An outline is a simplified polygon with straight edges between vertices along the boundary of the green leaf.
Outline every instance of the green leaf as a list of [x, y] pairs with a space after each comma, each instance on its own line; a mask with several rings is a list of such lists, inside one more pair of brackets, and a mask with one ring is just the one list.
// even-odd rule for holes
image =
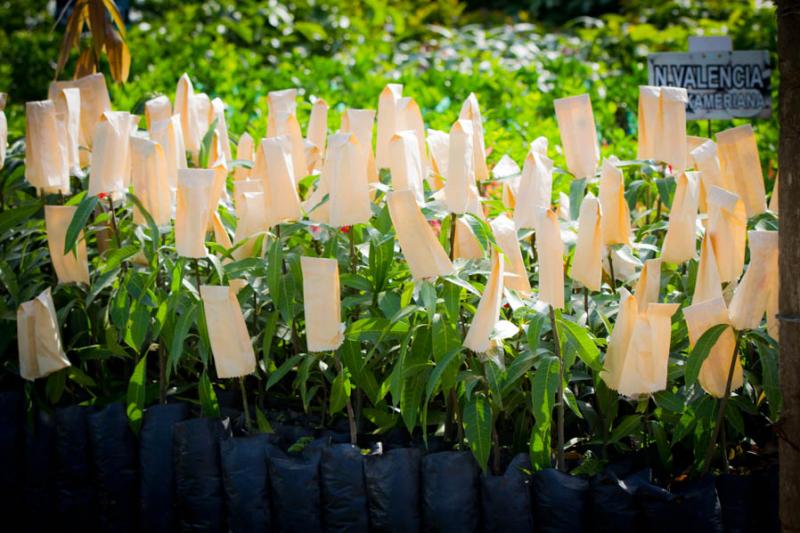
[[210, 151], [218, 120], [216, 117], [210, 125], [202, 140], [199, 157], [199, 164], [200, 168], [208, 168], [209, 164]]
[[500, 249], [495, 240], [494, 236], [488, 223], [475, 215], [471, 213], [464, 213], [463, 218], [467, 223], [482, 249], [484, 253], [488, 250], [490, 244]]
[[711, 350], [724, 331], [731, 326], [725, 324], [718, 324], [705, 331], [695, 345], [687, 359], [685, 373], [684, 372], [686, 386], [693, 385], [696, 381], [703, 363], [709, 355]]
[[641, 415], [637, 414], [625, 416], [613, 430], [609, 438], [609, 443], [614, 443], [618, 442], [622, 439], [633, 434], [641, 429]]
[[443, 391], [447, 392], [449, 389], [444, 386], [442, 377], [446, 370], [452, 366], [453, 366], [457, 372], [459, 366], [452, 363], [458, 360], [460, 365], [460, 356], [462, 352], [462, 347], [458, 346], [452, 350], [438, 361], [434, 369], [429, 376], [426, 387], [426, 397], [431, 398], [441, 385]]
[[529, 314], [530, 321], [528, 325], [527, 333], [526, 333], [529, 351], [533, 354], [535, 354], [537, 350], [540, 340], [542, 330], [549, 318], [542, 314]]
[[774, 342], [771, 338], [766, 341], [761, 340], [755, 343], [762, 369], [762, 387], [766, 396], [771, 420], [775, 421], [779, 420], [782, 407], [782, 396], [780, 387], [779, 368], [779, 353], [775, 346]]
[[578, 220], [581, 204], [585, 194], [586, 184], [586, 178], [580, 178], [572, 181], [570, 185], [569, 199], [570, 203], [570, 220]]
[[[282, 275], [282, 268], [283, 254], [280, 239], [274, 239], [270, 245], [268, 253], [267, 274], [267, 285], [274, 307], [280, 310], [281, 291], [282, 285], [281, 281]], [[284, 317], [285, 321], [288, 318]]]
[[657, 392], [652, 396], [657, 406], [675, 413], [679, 413], [683, 410], [684, 404], [683, 398], [679, 395], [667, 390]]
[[488, 463], [491, 447], [492, 419], [492, 410], [489, 402], [484, 396], [476, 394], [466, 404], [463, 412], [464, 422], [464, 431], [470, 447], [476, 460], [481, 467], [484, 473], [488, 473]]
[[329, 413], [334, 414], [339, 412], [345, 407], [347, 399], [349, 396], [349, 380], [346, 378], [344, 370], [334, 378], [331, 388], [329, 403]]
[[300, 353], [286, 360], [275, 372], [270, 375], [265, 388], [265, 392], [267, 391], [279, 381], [294, 368], [303, 356]]
[[168, 377], [172, 370], [176, 370], [181, 357], [183, 353], [185, 341], [191, 327], [195, 320], [198, 304], [193, 301], [189, 301], [183, 298], [184, 311], [180, 316], [175, 326], [169, 348], [169, 356]]
[[4, 234], [13, 228], [15, 228], [33, 217], [42, 207], [42, 201], [41, 200], [18, 207], [10, 209], [4, 206], [0, 213], [0, 234]]
[[210, 380], [206, 371], [204, 371], [201, 375], [198, 387], [199, 399], [203, 416], [208, 417], [220, 417], [220, 409], [217, 397]]
[[559, 376], [559, 360], [555, 356], [550, 355], [543, 357], [531, 381], [531, 392], [532, 410], [535, 422], [530, 442], [530, 452], [532, 465], [535, 470], [539, 470], [551, 467], [550, 433], [552, 418], [552, 411], [555, 404], [555, 397], [557, 392]]
[[565, 336], [573, 341], [577, 349], [577, 354], [586, 365], [597, 372], [602, 371], [603, 366], [600, 360], [600, 352], [590, 335], [588, 330], [569, 320], [560, 317], [557, 321], [561, 331]]
[[145, 406], [146, 394], [146, 376], [147, 354], [145, 353], [136, 365], [129, 381], [127, 393], [127, 415], [130, 427], [133, 432], [138, 435], [143, 421], [143, 414]]
[[74, 250], [81, 232], [87, 223], [98, 202], [97, 196], [86, 196], [78, 206], [65, 234], [65, 244], [64, 253], [65, 255]]
[[125, 342], [139, 354], [142, 350], [142, 345], [146, 339], [150, 324], [151, 316], [149, 308], [140, 300], [136, 302], [130, 315], [125, 337]]
[[255, 409], [256, 422], [259, 433], [273, 433], [274, 431], [265, 415], [261, 409], [256, 406]]
[[672, 204], [672, 196], [676, 188], [676, 182], [674, 178], [671, 177], [667, 178], [660, 178], [655, 180], [659, 196], [663, 205], [668, 209], [670, 209]]
[[67, 374], [66, 370], [61, 370], [53, 373], [48, 376], [45, 388], [45, 393], [50, 404], [55, 405], [59, 402], [65, 389]]
[[266, 323], [262, 335], [262, 360], [266, 371], [268, 372], [270, 368], [270, 358], [272, 343], [274, 337], [277, 330], [277, 326], [279, 317], [279, 311], [273, 311], [268, 313]]
[[[437, 313], [434, 315], [432, 325], [432, 349], [434, 360], [438, 362], [454, 350], [461, 348], [462, 342], [456, 323]], [[453, 365], [444, 368], [441, 377], [441, 389], [446, 392], [455, 385], [459, 365]]]

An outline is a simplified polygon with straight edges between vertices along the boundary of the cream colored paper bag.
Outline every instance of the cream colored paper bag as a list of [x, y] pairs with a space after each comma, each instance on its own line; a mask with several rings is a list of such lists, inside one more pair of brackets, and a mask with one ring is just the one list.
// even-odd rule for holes
[[[158, 226], [166, 226], [170, 224], [172, 207], [167, 172], [166, 161], [162, 147], [157, 143], [146, 139], [131, 136], [130, 140], [131, 152], [131, 168], [133, 191]], [[133, 218], [135, 224], [146, 224], [145, 218], [138, 208], [134, 208]]]
[[492, 255], [492, 266], [490, 275], [463, 343], [464, 347], [477, 353], [483, 353], [489, 351], [491, 336], [499, 317], [503, 293], [504, 273], [504, 258], [495, 250]]
[[237, 213], [240, 213], [234, 238], [234, 245], [247, 240], [248, 242], [234, 251], [233, 255], [237, 260], [252, 256], [261, 251], [254, 249], [258, 235], [266, 233], [269, 227], [268, 218], [263, 192], [247, 192], [242, 194], [240, 202], [237, 206]]
[[[237, 159], [240, 160], [254, 162], [255, 158], [254, 142], [252, 137], [245, 131], [240, 137], [237, 147]], [[250, 179], [251, 175], [251, 168], [247, 168], [243, 166], [238, 166], [234, 168], [234, 181], [240, 181]]]
[[[211, 215], [211, 224], [215, 242], [227, 250], [234, 246], [218, 212], [214, 211]], [[229, 261], [229, 259], [225, 259], [225, 261]]]
[[717, 140], [721, 171], [726, 180], [735, 187], [735, 191], [744, 202], [748, 218], [755, 216], [766, 211], [766, 196], [762, 171], [756, 140], [751, 126], [748, 124], [723, 131], [716, 135]]
[[263, 185], [263, 181], [259, 180], [240, 180], [233, 182], [234, 195], [233, 193], [235, 211], [237, 218], [242, 218], [243, 198], [243, 193], [253, 192], [264, 193]]
[[80, 160], [82, 166], [88, 166], [90, 151], [93, 146], [93, 138], [97, 123], [105, 112], [111, 111], [111, 103], [103, 73], [95, 73], [75, 80], [61, 81], [55, 81], [50, 84], [48, 94], [49, 100], [55, 100], [58, 91], [68, 88], [76, 88], [80, 90], [80, 99], [81, 103], [80, 114], [79, 146], [86, 148], [80, 150]]
[[558, 99], [554, 101], [555, 110], [561, 138], [561, 142], [568, 169], [576, 178], [594, 177], [599, 159], [599, 149], [595, 124], [590, 98], [587, 93], [576, 96]]
[[351, 133], [339, 133], [329, 137], [328, 142], [329, 147], [324, 169], [330, 168], [330, 173], [327, 178], [330, 196], [329, 203], [329, 217], [328, 222], [331, 226], [340, 227], [368, 222], [372, 214], [369, 193], [366, 153], [361, 147], [355, 135]]
[[[216, 120], [215, 132], [218, 137], [217, 141], [221, 150], [222, 155], [224, 155], [226, 163], [233, 160], [225, 114], [225, 103], [219, 98], [214, 98], [211, 102], [211, 118], [212, 122]], [[217, 159], [221, 158], [218, 153]]]
[[[467, 221], [466, 217], [458, 217], [456, 221], [455, 242], [453, 257], [463, 259], [482, 259], [484, 256], [484, 251], [481, 246], [470, 225]], [[468, 187], [468, 201], [467, 212], [485, 221], [485, 217], [481, 204], [481, 199], [475, 186]]]
[[447, 176], [447, 168], [449, 149], [449, 137], [448, 133], [438, 130], [428, 129], [426, 142], [431, 156], [432, 171], [429, 175], [429, 180], [432, 190], [437, 191], [443, 189], [446, 176]]
[[367, 161], [367, 168], [368, 180], [370, 184], [375, 183], [379, 181], [379, 176], [376, 165], [374, 152], [372, 148], [373, 127], [375, 119], [375, 111], [370, 109], [347, 109], [342, 116], [342, 121], [340, 129], [342, 133], [353, 133], [358, 140], [359, 144], [366, 153]]
[[268, 94], [268, 106], [269, 112], [267, 126], [267, 137], [286, 136], [290, 139], [295, 183], [307, 175], [308, 166], [305, 157], [305, 144], [296, 112], [296, 88], [277, 91], [273, 91]]
[[538, 259], [539, 287], [539, 301], [546, 303], [556, 309], [562, 309], [564, 305], [564, 271], [563, 256], [564, 248], [561, 236], [559, 223], [555, 212], [549, 209], [539, 208], [539, 219], [537, 223], [537, 232], [536, 247]]
[[161, 95], [156, 97], [152, 98], [145, 102], [145, 118], [148, 131], [151, 131], [154, 124], [161, 121], [169, 119], [172, 115], [172, 105], [168, 97], [164, 95]]
[[[317, 99], [312, 105], [311, 111], [307, 128], [306, 141], [316, 147], [320, 155], [325, 153], [327, 134], [327, 119], [329, 107], [324, 99]], [[309, 165], [308, 174], [321, 167], [321, 156], [313, 164], [306, 159]]]
[[612, 250], [610, 254], [613, 264], [614, 279], [628, 282], [637, 277], [637, 269], [643, 267], [642, 262], [632, 255], [632, 251], [630, 245], [625, 245], [617, 249], [609, 248], [604, 245], [601, 252], [603, 260], [603, 271], [610, 275], [609, 254], [609, 249]]
[[46, 205], [45, 210], [45, 223], [48, 245], [52, 263], [60, 283], [69, 283], [73, 282], [89, 284], [88, 260], [86, 243], [82, 231], [79, 236], [76, 247], [77, 256], [74, 252], [64, 254], [66, 235], [67, 230], [77, 209], [77, 206], [62, 206]]
[[332, 258], [300, 257], [303, 280], [303, 291], [307, 344], [308, 352], [317, 352], [337, 350], [344, 340], [344, 325], [341, 320], [340, 286], [337, 260]]
[[637, 159], [644, 160], [653, 159], [657, 159], [657, 144], [659, 140], [661, 124], [660, 107], [660, 87], [648, 86], [639, 86], [638, 115], [638, 142]]
[[553, 162], [547, 155], [547, 142], [541, 143], [538, 138], [531, 146], [523, 165], [515, 204], [514, 219], [516, 226], [521, 229], [527, 229], [536, 228], [537, 213], [539, 208], [547, 208], [551, 205]]
[[603, 215], [602, 217], [603, 241], [605, 245], [622, 244], [630, 243], [631, 230], [630, 215], [628, 205], [624, 196], [624, 177], [622, 171], [615, 166], [617, 161], [614, 157], [603, 161], [599, 187], [599, 199]]
[[185, 148], [179, 115], [174, 115], [166, 120], [155, 122], [151, 128], [150, 135], [151, 139], [160, 144], [164, 151], [167, 171], [167, 176], [169, 187], [173, 190], [177, 188], [177, 180], [178, 170], [187, 168], [186, 148]]
[[464, 120], [459, 120], [454, 123], [450, 131], [447, 170], [447, 178], [444, 188], [444, 195], [446, 208], [450, 213], [462, 214], [466, 212], [469, 204], [469, 189], [474, 186], [475, 180], [473, 162], [473, 150], [472, 145], [473, 139], [472, 122]]
[[638, 317], [638, 300], [624, 287], [620, 287], [619, 292], [620, 298], [616, 321], [610, 336], [604, 362], [604, 368], [600, 376], [612, 390], [620, 390], [620, 383], [634, 325]]
[[[724, 396], [736, 339], [732, 328], [726, 328], [711, 349], [699, 372], [698, 378], [701, 385], [706, 392], [717, 398]], [[687, 307], [683, 311], [687, 325], [691, 348], [693, 348], [702, 335], [709, 329], [718, 324], [729, 324], [728, 311], [721, 296], [716, 298], [700, 302]], [[743, 380], [743, 375], [741, 363], [737, 357], [734, 369], [731, 391], [735, 390], [742, 386]]]
[[211, 347], [218, 378], [222, 379], [240, 377], [255, 372], [256, 362], [253, 347], [235, 291], [231, 287], [202, 285], [200, 289]]
[[425, 127], [421, 111], [418, 105], [414, 99], [410, 97], [403, 97], [398, 100], [396, 109], [395, 134], [401, 131], [411, 131], [415, 132], [424, 172], [426, 175], [430, 166], [426, 150], [425, 137]]
[[256, 155], [256, 160], [251, 177], [262, 181], [267, 220], [270, 226], [283, 222], [299, 220], [302, 216], [299, 197], [297, 193], [291, 155], [291, 140], [286, 136], [280, 136], [263, 139]]
[[[771, 196], [769, 204], [769, 210], [778, 216], [779, 212], [779, 177], [780, 176], [776, 175], [775, 182], [773, 187]], [[2, 163], [0, 160], [0, 168], [2, 168]], [[0, 144], [2, 143], [2, 139], [0, 139]]]
[[44, 377], [54, 372], [70, 366], [62, 345], [60, 330], [50, 288], [48, 287], [34, 299], [21, 304], [17, 311], [17, 330], [20, 372], [21, 377], [29, 381]]
[[706, 301], [715, 299], [723, 296], [720, 278], [716, 259], [710, 233], [707, 231], [703, 238], [695, 283], [695, 287], [692, 300], [692, 304], [698, 304]]
[[492, 169], [491, 173], [493, 180], [501, 181], [503, 186], [502, 193], [502, 200], [505, 207], [513, 212], [516, 204], [516, 199], [519, 189], [521, 169], [513, 159], [506, 153]]
[[667, 262], [679, 264], [696, 257], [696, 245], [697, 217], [699, 198], [699, 185], [700, 177], [698, 172], [682, 172], [676, 179], [677, 185], [669, 216], [668, 226], [662, 249], [662, 259]]
[[66, 88], [57, 92], [54, 102], [56, 110], [56, 115], [59, 127], [59, 138], [62, 145], [62, 152], [66, 158], [66, 165], [72, 175], [81, 176], [79, 144], [80, 130], [80, 109], [81, 105], [80, 90], [76, 88]]
[[747, 270], [735, 290], [730, 305], [730, 315], [731, 323], [737, 330], [752, 329], [758, 328], [765, 313], [769, 302], [771, 291], [778, 291], [778, 231], [753, 230], [748, 232], [750, 252], [750, 262]]
[[391, 179], [393, 190], [410, 190], [414, 193], [418, 203], [422, 205], [424, 201], [424, 191], [423, 186], [424, 174], [422, 160], [419, 150], [419, 144], [415, 132], [410, 130], [397, 132], [392, 138], [389, 146]]
[[207, 250], [205, 246], [205, 235], [211, 219], [211, 211], [210, 207], [215, 177], [214, 169], [179, 169], [178, 175], [177, 204], [175, 226], [176, 251], [179, 256], [193, 258], [201, 258], [207, 256]]
[[590, 291], [600, 291], [602, 280], [602, 213], [599, 200], [589, 192], [582, 200], [578, 220], [578, 232], [571, 272], [571, 278], [580, 283]]
[[395, 191], [387, 194], [387, 202], [390, 214], [402, 252], [409, 266], [412, 275], [415, 280], [422, 280], [439, 276], [445, 276], [454, 273], [454, 268], [445, 251], [430, 227], [416, 202], [413, 192], [407, 191]]
[[53, 193], [60, 192], [64, 194], [70, 194], [69, 172], [67, 156], [64, 145], [60, 141], [59, 128], [54, 101], [49, 100], [35, 102], [26, 102], [26, 109], [25, 179], [41, 193]]
[[503, 283], [506, 288], [519, 291], [524, 296], [528, 296], [531, 291], [531, 287], [517, 237], [517, 230], [513, 221], [503, 214], [502, 214], [491, 221], [491, 227], [496, 241], [504, 255], [505, 273], [503, 279]]
[[193, 159], [197, 160], [203, 137], [206, 133], [207, 125], [204, 129], [204, 123], [208, 118], [202, 116], [202, 102], [195, 98], [193, 87], [188, 74], [184, 73], [179, 79], [176, 90], [173, 109], [173, 114], [180, 115], [181, 128], [186, 150], [191, 154]]
[[679, 309], [679, 304], [667, 304], [651, 303], [646, 306], [646, 311], [639, 313], [633, 326], [619, 382], [618, 392], [629, 397], [636, 397], [657, 392], [666, 389], [671, 332], [671, 316]]
[[747, 219], [744, 205], [737, 195], [713, 185], [708, 191], [707, 197], [708, 205], [708, 222], [707, 231], [710, 235], [717, 261], [720, 279], [723, 283], [737, 280], [742, 272], [744, 266]]
[[475, 179], [480, 182], [485, 181], [489, 179], [489, 173], [486, 161], [486, 152], [482, 119], [477, 97], [473, 92], [468, 97], [463, 103], [458, 118], [471, 121], [473, 128], [473, 140], [472, 144], [474, 157], [474, 163]]
[[661, 258], [646, 260], [641, 271], [634, 290], [634, 294], [637, 299], [639, 313], [645, 312], [649, 303], [657, 303], [659, 299], [661, 280], [660, 281], [661, 271]]
[[733, 190], [733, 186], [726, 181], [723, 176], [720, 169], [719, 161], [717, 157], [717, 145], [712, 141], [708, 140], [690, 152], [690, 164], [700, 172], [700, 189], [699, 212], [704, 213], [708, 211], [707, 202], [707, 197], [709, 189], [714, 186], [729, 190]]
[[126, 112], [108, 112], [103, 114], [101, 120], [97, 123], [91, 160], [88, 193], [91, 197], [103, 193], [111, 194], [116, 199], [124, 195], [130, 183], [131, 172], [130, 161], [130, 135], [134, 122], [134, 117]]
[[672, 173], [677, 174], [687, 169], [686, 115], [685, 111], [688, 100], [688, 94], [685, 88], [675, 87], [661, 87], [660, 108], [661, 129], [659, 138], [656, 143], [657, 157], [672, 167]]
[[379, 99], [377, 115], [377, 122], [376, 163], [377, 169], [389, 168], [390, 160], [389, 147], [389, 143], [392, 137], [397, 131], [397, 108], [402, 95], [403, 86], [400, 84], [387, 84], [380, 94]]

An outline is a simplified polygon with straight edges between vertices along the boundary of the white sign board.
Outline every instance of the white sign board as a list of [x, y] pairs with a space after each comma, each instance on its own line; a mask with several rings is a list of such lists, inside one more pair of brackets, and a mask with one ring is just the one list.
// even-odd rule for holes
[[687, 89], [689, 99], [687, 105], [687, 119], [771, 118], [771, 96], [769, 55], [767, 51], [707, 51], [703, 52], [658, 53], [648, 56], [649, 85], [682, 87]]

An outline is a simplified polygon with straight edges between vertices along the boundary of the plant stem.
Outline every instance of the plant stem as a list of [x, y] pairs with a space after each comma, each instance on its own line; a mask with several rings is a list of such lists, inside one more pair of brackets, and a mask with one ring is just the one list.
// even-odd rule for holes
[[109, 193], [108, 197], [109, 211], [111, 219], [111, 225], [113, 232], [117, 248], [121, 248], [121, 243], [116, 219], [115, 210], [113, 205], [113, 201], [111, 196]]
[[588, 326], [589, 312], [589, 289], [586, 287], [584, 287], [584, 306], [587, 316], [587, 324]]
[[562, 471], [566, 471], [564, 454], [565, 440], [565, 433], [564, 420], [565, 416], [564, 405], [564, 363], [560, 347], [560, 343], [555, 316], [554, 308], [549, 305], [549, 313], [554, 343], [554, 349], [559, 362], [559, 377], [557, 397], [557, 452], [556, 456], [557, 460], [556, 465], [558, 470]]
[[449, 257], [452, 262], [454, 260], [454, 256], [455, 250], [454, 250], [456, 234], [456, 229], [457, 217], [456, 213], [451, 213], [450, 218], [450, 233], [449, 238], [450, 244]]
[[241, 397], [242, 401], [245, 420], [245, 427], [249, 434], [252, 429], [251, 419], [249, 409], [249, 404], [246, 391], [245, 382], [245, 376], [240, 376], [238, 379], [240, 387]]
[[201, 283], [200, 272], [199, 261], [198, 257], [193, 259], [196, 285], [197, 285], [198, 297], [200, 297], [200, 289]]
[[608, 249], [609, 275], [610, 273], [610, 283], [612, 294], [616, 294], [616, 286], [615, 275], [613, 265], [613, 259], [612, 250], [610, 246], [609, 245]]
[[[710, 468], [710, 463], [713, 456], [719, 434], [724, 423], [724, 415], [727, 402], [730, 395], [737, 358], [740, 334], [737, 332], [726, 384], [724, 396], [719, 401], [719, 405], [715, 423], [714, 433], [710, 441], [705, 454], [702, 473], [707, 474]], [[728, 453], [724, 449], [723, 453]]]
[[[350, 434], [351, 444], [356, 447], [357, 443], [357, 429], [354, 412], [349, 393], [346, 396], [346, 407], [348, 418]], [[339, 372], [343, 374], [344, 369], [340, 359], [338, 353], [334, 352], [334, 356]]]
[[535, 244], [536, 240], [536, 236], [535, 232], [536, 231], [532, 232], [530, 238], [531, 256], [532, 260], [531, 269], [532, 270], [534, 265], [537, 261], [536, 249]]

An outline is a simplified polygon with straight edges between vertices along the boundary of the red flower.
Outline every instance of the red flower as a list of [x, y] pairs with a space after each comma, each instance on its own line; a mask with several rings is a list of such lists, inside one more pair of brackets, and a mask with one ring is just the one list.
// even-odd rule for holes
[[109, 193], [103, 192], [97, 194], [97, 196], [99, 200], [105, 200], [109, 195]]
[[352, 227], [352, 226], [347, 225], [349, 226], [342, 226], [340, 229], [341, 232], [346, 234], [350, 232]]
[[505, 303], [503, 307], [506, 309], [510, 309], [510, 305], [509, 303]]

